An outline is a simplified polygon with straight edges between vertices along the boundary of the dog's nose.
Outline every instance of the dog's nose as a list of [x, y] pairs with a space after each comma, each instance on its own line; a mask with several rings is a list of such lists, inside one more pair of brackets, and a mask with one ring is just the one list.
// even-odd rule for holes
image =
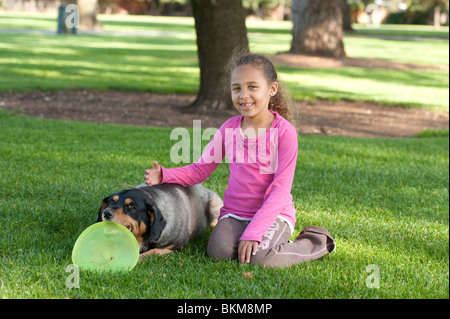
[[112, 210], [110, 209], [106, 209], [103, 211], [103, 215], [104, 219], [107, 219], [108, 220], [112, 218], [115, 214], [116, 213]]

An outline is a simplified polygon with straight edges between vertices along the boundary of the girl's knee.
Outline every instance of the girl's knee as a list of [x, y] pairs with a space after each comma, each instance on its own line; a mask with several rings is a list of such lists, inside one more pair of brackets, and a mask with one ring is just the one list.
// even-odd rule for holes
[[207, 248], [207, 256], [218, 259], [233, 259], [237, 258], [237, 253], [233, 244], [228, 242], [225, 240], [221, 241], [215, 240], [210, 238]]
[[245, 225], [241, 225], [243, 223], [233, 218], [220, 219], [210, 236], [207, 248], [207, 255], [214, 258], [221, 259], [237, 259], [237, 254], [239, 239], [245, 229]]

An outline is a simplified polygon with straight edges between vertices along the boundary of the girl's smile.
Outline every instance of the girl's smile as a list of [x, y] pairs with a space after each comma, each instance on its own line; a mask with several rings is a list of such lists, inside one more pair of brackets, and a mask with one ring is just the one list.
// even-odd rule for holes
[[251, 108], [254, 104], [255, 103], [240, 103], [240, 108], [243, 110], [247, 110]]

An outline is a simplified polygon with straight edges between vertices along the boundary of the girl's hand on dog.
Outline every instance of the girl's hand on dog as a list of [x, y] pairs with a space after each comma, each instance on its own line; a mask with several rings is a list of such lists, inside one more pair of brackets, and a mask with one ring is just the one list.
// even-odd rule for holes
[[157, 185], [161, 183], [162, 177], [162, 170], [160, 166], [157, 161], [153, 161], [153, 168], [149, 169], [146, 169], [145, 172], [144, 179], [145, 177], [145, 182], [148, 186]]

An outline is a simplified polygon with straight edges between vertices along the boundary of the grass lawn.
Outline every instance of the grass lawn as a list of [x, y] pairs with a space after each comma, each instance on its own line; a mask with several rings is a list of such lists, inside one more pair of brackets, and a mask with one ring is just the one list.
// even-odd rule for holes
[[[0, 239], [0, 296], [4, 298], [295, 298], [449, 298], [449, 192], [449, 137], [438, 137], [390, 140], [303, 136], [299, 140], [299, 160], [292, 192], [298, 220], [294, 237], [307, 225], [316, 225], [328, 228], [337, 241], [336, 251], [320, 260], [281, 269], [265, 269], [258, 266], [240, 266], [236, 261], [215, 261], [205, 256], [205, 249], [210, 231], [187, 245], [183, 251], [169, 255], [148, 258], [129, 273], [104, 275], [81, 271], [79, 288], [67, 289], [65, 268], [71, 263], [71, 250], [79, 234], [94, 222], [101, 199], [105, 196], [141, 182], [144, 168], [157, 159], [164, 166], [173, 166], [169, 159], [170, 148], [176, 142], [168, 140], [171, 129], [134, 127], [37, 119], [8, 114], [0, 110]], [[227, 166], [222, 164], [204, 184], [222, 195], [227, 183]], [[369, 265], [377, 265], [381, 280], [378, 289], [366, 287]], [[251, 279], [245, 277], [243, 272], [251, 272]]]
[[[0, 91], [17, 90], [54, 90], [75, 87], [102, 89], [145, 90], [160, 93], [194, 93], [198, 91], [199, 75], [193, 18], [179, 18], [136, 16], [99, 16], [106, 32], [102, 34], [81, 34], [74, 36], [59, 36], [55, 34], [56, 20], [53, 15], [33, 15], [0, 13], [0, 46]], [[398, 70], [351, 68], [339, 69], [302, 69], [279, 66], [280, 76], [287, 84], [294, 98], [299, 99], [363, 100], [410, 107], [418, 107], [449, 111], [449, 71], [433, 70]], [[344, 40], [347, 53], [350, 57], [382, 59], [405, 63], [449, 65], [448, 27], [438, 31], [426, 26], [404, 26], [400, 29], [392, 26], [383, 26], [378, 30], [366, 29], [356, 25], [356, 32], [346, 35]], [[252, 22], [247, 23], [251, 51], [271, 54], [289, 50], [291, 22]], [[9, 33], [8, 30], [27, 28], [27, 32]]]

